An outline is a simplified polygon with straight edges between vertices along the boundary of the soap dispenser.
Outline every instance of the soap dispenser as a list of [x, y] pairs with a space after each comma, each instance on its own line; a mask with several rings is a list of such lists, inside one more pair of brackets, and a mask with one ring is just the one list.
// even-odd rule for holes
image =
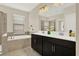
[[48, 33], [49, 34], [51, 34], [49, 30]]
[[69, 30], [69, 35], [71, 38], [72, 34], [72, 30]]

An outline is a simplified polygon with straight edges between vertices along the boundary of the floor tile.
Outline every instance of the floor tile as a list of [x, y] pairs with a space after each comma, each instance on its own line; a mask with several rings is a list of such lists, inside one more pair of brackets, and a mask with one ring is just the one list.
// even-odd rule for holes
[[3, 54], [3, 56], [40, 56], [40, 54], [38, 53], [30, 47], [26, 47], [28, 48], [25, 48], [13, 51]]

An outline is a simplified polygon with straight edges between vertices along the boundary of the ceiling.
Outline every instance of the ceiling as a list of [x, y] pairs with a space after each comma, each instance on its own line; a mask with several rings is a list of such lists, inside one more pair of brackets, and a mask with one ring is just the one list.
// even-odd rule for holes
[[0, 3], [0, 5], [8, 6], [9, 7], [21, 10], [29, 12], [36, 7], [39, 3]]

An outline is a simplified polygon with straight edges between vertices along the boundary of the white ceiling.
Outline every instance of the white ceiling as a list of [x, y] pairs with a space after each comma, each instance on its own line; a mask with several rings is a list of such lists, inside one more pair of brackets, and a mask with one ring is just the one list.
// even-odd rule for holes
[[0, 3], [0, 5], [8, 6], [9, 7], [21, 10], [30, 12], [32, 9], [36, 7], [39, 3]]

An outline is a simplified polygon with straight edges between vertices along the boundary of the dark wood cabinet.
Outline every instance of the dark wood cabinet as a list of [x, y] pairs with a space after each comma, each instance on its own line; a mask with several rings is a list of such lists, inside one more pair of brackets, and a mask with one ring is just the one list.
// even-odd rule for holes
[[32, 35], [31, 46], [32, 48], [42, 55], [42, 37], [38, 35]]
[[56, 38], [52, 38], [44, 36], [32, 34], [31, 44], [32, 48], [42, 55], [45, 56], [75, 56], [75, 42], [71, 41], [64, 40]]
[[[75, 56], [76, 55], [75, 48], [76, 44], [75, 46], [75, 42], [71, 41], [69, 41], [57, 38], [50, 38], [50, 42], [52, 43], [54, 52], [52, 55], [57, 56]], [[52, 47], [51, 46], [51, 48], [52, 48]]]
[[75, 56], [74, 50], [73, 49], [75, 48], [69, 48], [61, 45], [55, 44], [55, 52], [54, 56]]
[[52, 55], [51, 51], [52, 51], [51, 45], [52, 46], [50, 42], [49, 43], [49, 38], [45, 37], [43, 37], [43, 46], [42, 44], [43, 48], [43, 56], [51, 56]]

